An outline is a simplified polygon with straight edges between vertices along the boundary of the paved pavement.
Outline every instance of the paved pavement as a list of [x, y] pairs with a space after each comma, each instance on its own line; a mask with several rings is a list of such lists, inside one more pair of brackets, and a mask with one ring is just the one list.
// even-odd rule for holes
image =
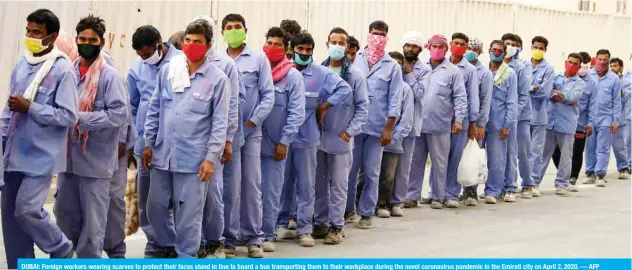
[[[553, 194], [553, 181], [556, 168], [551, 164], [541, 187], [544, 191], [542, 197], [529, 200], [520, 199], [514, 203], [500, 203], [496, 205], [483, 205], [453, 209], [433, 210], [426, 206], [415, 209], [406, 209], [405, 217], [384, 219], [375, 218], [373, 230], [363, 231], [351, 226], [346, 228], [347, 238], [343, 244], [336, 246], [326, 246], [319, 239], [316, 246], [308, 249], [299, 246], [297, 241], [285, 241], [277, 244], [277, 253], [267, 253], [265, 257], [383, 257], [522, 257], [628, 257], [632, 254], [631, 235], [631, 185], [629, 180], [618, 180], [613, 158], [610, 166], [607, 188], [584, 185], [580, 186], [580, 192], [561, 197]], [[145, 241], [144, 234], [140, 232], [127, 238], [128, 257], [142, 257]], [[0, 248], [0, 267], [5, 265], [3, 244]], [[246, 250], [240, 247], [238, 256], [246, 256]], [[52, 203], [44, 206], [52, 215]], [[48, 257], [38, 250], [37, 257]], [[424, 193], [428, 191], [427, 180]]]

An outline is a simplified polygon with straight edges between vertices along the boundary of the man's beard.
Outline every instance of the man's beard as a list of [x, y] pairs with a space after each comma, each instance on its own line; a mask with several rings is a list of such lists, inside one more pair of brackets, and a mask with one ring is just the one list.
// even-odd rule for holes
[[408, 62], [414, 62], [418, 60], [418, 57], [419, 53], [417, 54], [415, 54], [411, 52], [412, 53], [406, 53], [404, 54], [405, 58]]

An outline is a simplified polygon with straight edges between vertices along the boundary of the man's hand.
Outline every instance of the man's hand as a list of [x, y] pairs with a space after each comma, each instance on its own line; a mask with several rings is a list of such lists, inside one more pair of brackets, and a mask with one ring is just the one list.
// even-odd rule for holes
[[586, 126], [585, 129], [585, 133], [586, 137], [588, 137], [592, 135], [593, 129], [591, 126]]
[[256, 126], [252, 121], [249, 121], [245, 122], [245, 125], [249, 127], [250, 128], [255, 128]]
[[388, 146], [391, 142], [392, 138], [392, 130], [390, 129], [384, 129], [384, 130], [381, 135], [380, 139], [381, 143], [381, 146], [384, 147]]
[[346, 132], [341, 132], [339, 135], [339, 136], [344, 142], [349, 143], [351, 138], [351, 136]]
[[452, 131], [451, 129], [452, 134], [458, 134], [462, 131], [462, 127], [461, 123], [455, 123], [452, 127]]
[[471, 139], [476, 139], [477, 135], [476, 123], [470, 123], [469, 127], [468, 128], [468, 137]]
[[406, 60], [405, 59], [402, 66], [404, 74], [404, 75], [408, 74], [412, 72], [414, 68], [414, 63]]
[[326, 101], [318, 106], [316, 113], [317, 122], [319, 126], [323, 126], [324, 122], [324, 119], [326, 111], [331, 107], [333, 106]]
[[485, 128], [481, 126], [478, 126], [478, 124], [476, 128], [477, 130], [476, 135], [476, 139], [477, 141], [481, 141], [484, 137], [485, 133]]
[[199, 170], [198, 175], [200, 178], [200, 182], [205, 182], [210, 179], [213, 176], [214, 172], [214, 164], [208, 160], [204, 160], [200, 166]]
[[146, 170], [150, 170], [151, 166], [152, 153], [152, 149], [149, 147], [145, 147], [143, 152], [142, 155], [142, 162], [143, 166]]
[[278, 143], [275, 148], [274, 154], [274, 158], [276, 161], [280, 161], [285, 160], [287, 156], [288, 148], [286, 145], [279, 143]]
[[532, 92], [533, 91], [537, 91], [540, 87], [540, 84], [536, 84], [533, 88]]
[[232, 146], [232, 142], [225, 141], [225, 146], [222, 158], [220, 162], [222, 163], [220, 164], [225, 164], [231, 161], [233, 152]]
[[615, 123], [612, 123], [610, 126], [610, 133], [612, 134], [616, 134], [617, 128], [617, 127]]
[[9, 97], [8, 104], [10, 110], [14, 112], [28, 113], [29, 107], [30, 109], [31, 102], [25, 99], [22, 95], [17, 94]]
[[118, 146], [118, 157], [119, 159], [123, 157], [125, 155], [126, 151], [126, 144], [124, 143], [119, 143]]
[[136, 158], [135, 158], [132, 150], [130, 150], [130, 154], [128, 160], [128, 168], [133, 164], [135, 168], [138, 168], [138, 164], [137, 163]]
[[510, 129], [508, 128], [502, 128], [501, 131], [500, 135], [500, 139], [507, 139], [509, 137]]

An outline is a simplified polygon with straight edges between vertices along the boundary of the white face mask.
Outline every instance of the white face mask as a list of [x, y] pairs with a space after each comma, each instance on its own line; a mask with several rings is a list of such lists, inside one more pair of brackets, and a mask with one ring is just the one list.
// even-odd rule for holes
[[507, 45], [507, 51], [505, 57], [506, 58], [513, 58], [513, 56], [517, 53], [518, 49], [519, 48], [509, 45]]
[[158, 63], [161, 60], [162, 56], [162, 51], [160, 46], [158, 45], [156, 45], [156, 50], [154, 54], [150, 57], [142, 61], [145, 63], [150, 65], [154, 65]]

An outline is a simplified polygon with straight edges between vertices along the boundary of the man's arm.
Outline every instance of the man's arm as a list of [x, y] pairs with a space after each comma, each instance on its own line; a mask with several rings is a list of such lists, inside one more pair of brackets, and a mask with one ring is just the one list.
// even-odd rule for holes
[[78, 110], [77, 83], [75, 74], [70, 70], [61, 74], [62, 77], [54, 95], [54, 106], [32, 102], [29, 108], [28, 114], [37, 122], [44, 125], [51, 125], [67, 127], [71, 127], [77, 124], [78, 118]]
[[111, 78], [101, 78], [107, 80], [104, 84], [105, 88], [104, 99], [104, 105], [105, 109], [101, 111], [85, 112], [79, 112], [79, 130], [95, 130], [107, 128], [113, 128], [121, 126], [127, 119], [127, 109], [125, 99], [123, 95], [124, 88], [125, 88], [123, 80], [118, 74], [109, 74]]
[[226, 77], [219, 78], [219, 80], [213, 92], [212, 105], [212, 110], [208, 113], [212, 113], [212, 130], [207, 145], [207, 149], [206, 160], [211, 162], [214, 164], [218, 164], [222, 156], [225, 145], [228, 122], [228, 117], [231, 95], [231, 88], [230, 83]]
[[248, 120], [255, 124], [258, 128], [267, 117], [271, 111], [274, 105], [274, 86], [272, 78], [271, 69], [270, 65], [267, 59], [264, 56], [259, 59], [259, 69], [258, 86], [260, 93], [260, 101], [255, 108], [254, 112], [252, 117]]
[[305, 87], [303, 79], [300, 73], [293, 73], [297, 75], [292, 78], [291, 79], [292, 86], [289, 92], [289, 95], [287, 107], [288, 115], [286, 124], [283, 128], [280, 143], [288, 147], [293, 142], [297, 135], [300, 127], [303, 124], [305, 116]]

